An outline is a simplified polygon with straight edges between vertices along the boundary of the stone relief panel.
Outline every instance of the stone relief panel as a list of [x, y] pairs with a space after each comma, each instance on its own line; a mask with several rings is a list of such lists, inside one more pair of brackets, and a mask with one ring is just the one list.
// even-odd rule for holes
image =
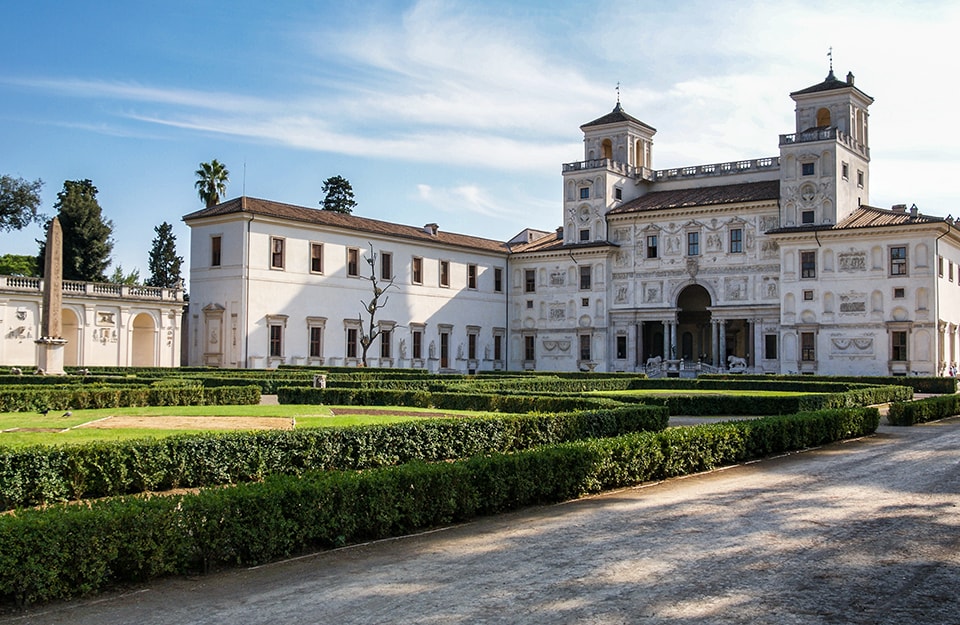
[[760, 231], [764, 232], [775, 229], [779, 226], [779, 218], [776, 216], [770, 215], [760, 217], [760, 223], [759, 227]]
[[769, 300], [773, 300], [778, 298], [778, 282], [776, 278], [765, 277], [763, 280], [761, 295], [762, 299]]
[[565, 272], [562, 270], [556, 269], [549, 272], [549, 282], [550, 286], [565, 286]]
[[706, 250], [709, 252], [717, 252], [722, 251], [722, 236], [718, 233], [712, 233], [706, 236]]
[[841, 252], [837, 254], [838, 266], [838, 271], [843, 272], [862, 272], [867, 270], [867, 255], [865, 251], [852, 249], [847, 252]]
[[661, 303], [663, 300], [663, 287], [661, 282], [643, 282], [643, 303]]
[[760, 256], [764, 259], [776, 259], [779, 255], [779, 246], [774, 240], [766, 240], [761, 243]]
[[627, 227], [622, 227], [620, 228], [616, 228], [613, 233], [613, 241], [619, 243], [624, 243], [632, 241], [632, 229]]
[[830, 354], [833, 358], [837, 356], [844, 357], [872, 357], [874, 354], [874, 338], [871, 336], [864, 336], [852, 337], [841, 335], [834, 335], [830, 337]]
[[551, 304], [549, 310], [549, 320], [553, 322], [560, 322], [566, 320], [566, 308], [564, 304]]
[[614, 263], [615, 267], [622, 268], [631, 266], [631, 253], [627, 250], [621, 249], [616, 252], [614, 259]]
[[624, 305], [628, 304], [630, 300], [629, 287], [628, 283], [616, 283], [614, 286], [614, 303], [617, 304]]
[[851, 292], [838, 295], [839, 303], [839, 314], [842, 316], [862, 316], [866, 314], [867, 310], [867, 293], [862, 293]]
[[736, 277], [725, 279], [725, 289], [724, 291], [725, 299], [729, 301], [742, 301], [748, 299], [748, 281], [746, 277]]

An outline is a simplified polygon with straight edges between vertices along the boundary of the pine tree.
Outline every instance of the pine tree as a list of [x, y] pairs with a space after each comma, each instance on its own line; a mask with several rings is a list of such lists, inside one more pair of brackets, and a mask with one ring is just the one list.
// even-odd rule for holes
[[157, 235], [153, 241], [149, 256], [149, 269], [151, 273], [146, 284], [150, 286], [170, 288], [176, 288], [181, 283], [181, 269], [184, 259], [176, 254], [176, 237], [173, 233], [171, 224], [164, 222], [154, 229]]
[[[112, 234], [113, 226], [111, 221], [103, 219], [101, 208], [96, 198], [98, 190], [89, 179], [77, 181], [66, 181], [54, 207], [58, 213], [63, 233], [63, 278], [67, 280], [105, 282], [107, 278], [105, 271], [111, 262], [110, 255], [113, 248]], [[44, 268], [45, 242], [41, 241], [40, 253], [38, 259], [38, 266]]]
[[325, 195], [322, 205], [324, 210], [348, 214], [352, 213], [353, 208], [357, 206], [357, 202], [354, 199], [354, 193], [351, 185], [349, 181], [341, 176], [337, 175], [324, 181], [323, 191]]

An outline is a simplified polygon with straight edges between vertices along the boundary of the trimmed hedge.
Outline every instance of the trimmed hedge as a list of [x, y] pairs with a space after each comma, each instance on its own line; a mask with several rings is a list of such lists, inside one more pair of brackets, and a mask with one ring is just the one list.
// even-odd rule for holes
[[915, 424], [936, 420], [960, 414], [960, 395], [954, 394], [927, 398], [910, 402], [899, 402], [890, 404], [887, 420], [889, 424], [897, 426], [911, 426]]
[[0, 412], [35, 411], [45, 409], [56, 410], [145, 406], [212, 405], [235, 404], [259, 404], [261, 395], [259, 387], [250, 385], [239, 387], [205, 388], [197, 386], [178, 386], [164, 385], [150, 386], [140, 385], [78, 386], [74, 385], [52, 388], [44, 386], [28, 387], [10, 387], [0, 388]]
[[880, 418], [876, 409], [849, 409], [750, 421], [682, 428], [550, 446], [513, 454], [484, 455], [452, 463], [416, 463], [359, 472], [311, 472], [298, 477], [272, 475], [261, 483], [205, 490], [199, 493], [146, 499], [129, 497], [91, 502], [89, 506], [62, 505], [44, 509], [30, 509], [0, 516], [0, 601], [22, 605], [92, 593], [115, 584], [234, 565], [252, 565], [306, 551], [402, 534], [526, 506], [562, 501], [588, 493], [710, 469], [767, 454], [807, 447], [874, 431]]
[[666, 429], [669, 417], [663, 407], [633, 405], [610, 409], [551, 415], [513, 415], [484, 418], [420, 420], [388, 425], [272, 431], [221, 433], [51, 447], [45, 446], [0, 450], [0, 503], [1, 509], [187, 487], [199, 487], [255, 481], [275, 473], [298, 474], [311, 470], [364, 469], [420, 460], [438, 461], [496, 452], [511, 452], [536, 446], [595, 437], [611, 437], [631, 432]]
[[809, 381], [850, 382], [874, 385], [898, 385], [911, 387], [916, 393], [945, 394], [956, 393], [958, 389], [956, 377], [917, 376], [821, 376], [787, 375], [741, 374], [703, 374], [697, 379], [726, 380], [734, 382], [741, 380], [766, 380], [771, 382], [784, 381]]

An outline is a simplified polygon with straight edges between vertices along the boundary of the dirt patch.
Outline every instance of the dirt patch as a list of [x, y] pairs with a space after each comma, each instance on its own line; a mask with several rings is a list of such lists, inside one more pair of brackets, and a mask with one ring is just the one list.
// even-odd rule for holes
[[287, 418], [263, 417], [156, 416], [112, 416], [106, 418], [78, 425], [77, 428], [112, 429], [132, 428], [147, 429], [208, 430], [242, 430], [275, 429], [292, 430], [295, 426], [295, 420]]

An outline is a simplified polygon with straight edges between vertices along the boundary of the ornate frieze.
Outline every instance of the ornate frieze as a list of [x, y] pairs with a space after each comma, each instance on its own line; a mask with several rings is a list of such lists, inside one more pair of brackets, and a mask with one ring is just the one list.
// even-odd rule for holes
[[839, 314], [842, 316], [858, 316], [865, 315], [867, 311], [866, 300], [867, 295], [863, 293], [850, 292], [845, 294], [839, 294]]
[[851, 249], [849, 252], [842, 252], [837, 254], [838, 264], [838, 270], [842, 272], [857, 272], [866, 271], [867, 267], [867, 255], [866, 251], [859, 251]]

